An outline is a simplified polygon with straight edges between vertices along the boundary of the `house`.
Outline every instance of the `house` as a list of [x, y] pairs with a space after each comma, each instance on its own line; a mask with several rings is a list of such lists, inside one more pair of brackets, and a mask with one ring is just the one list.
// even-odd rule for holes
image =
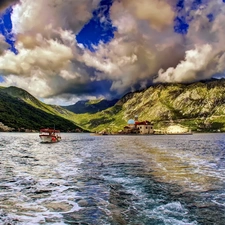
[[135, 124], [135, 125], [138, 130], [140, 134], [153, 134], [154, 132], [153, 124], [152, 123], [148, 121], [144, 121], [140, 122], [137, 121]]
[[153, 134], [154, 132], [153, 124], [150, 122], [146, 120], [147, 121], [138, 121], [138, 115], [137, 117], [136, 115], [134, 120], [132, 119], [128, 120], [128, 122], [126, 126], [124, 128], [122, 132], [122, 133], [129, 134]]

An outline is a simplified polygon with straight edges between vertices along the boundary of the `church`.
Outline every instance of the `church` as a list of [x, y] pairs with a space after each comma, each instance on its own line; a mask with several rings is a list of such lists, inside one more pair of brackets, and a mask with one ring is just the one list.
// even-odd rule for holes
[[137, 117], [136, 115], [134, 120], [132, 119], [128, 120], [128, 123], [124, 128], [122, 132], [122, 133], [129, 134], [154, 134], [154, 130], [153, 125], [152, 123], [146, 120], [147, 121], [138, 121], [138, 115]]

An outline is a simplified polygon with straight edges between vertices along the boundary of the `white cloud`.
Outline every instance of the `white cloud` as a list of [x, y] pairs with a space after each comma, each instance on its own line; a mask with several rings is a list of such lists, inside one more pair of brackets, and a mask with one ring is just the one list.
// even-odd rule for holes
[[92, 12], [97, 6], [100, 0], [80, 0], [74, 1], [70, 0], [66, 1], [58, 0], [41, 1], [21, 0], [20, 4], [13, 6], [12, 18], [13, 32], [16, 36], [16, 46], [18, 54], [5, 50], [6, 43], [4, 42], [3, 37], [0, 37], [0, 48], [2, 55], [0, 58], [0, 71], [5, 77], [5, 85], [16, 85], [25, 89], [37, 97], [42, 97], [53, 96], [61, 93], [74, 84], [76, 85], [83, 84], [88, 80], [88, 69], [81, 68], [80, 57], [80, 48], [76, 44], [75, 36], [83, 26], [92, 16]]
[[4, 54], [4, 56], [0, 57], [0, 71], [6, 74], [15, 74], [23, 76], [31, 76], [31, 71], [38, 70], [44, 71], [48, 72], [48, 75], [59, 72], [62, 69], [66, 67], [69, 62], [73, 57], [72, 50], [68, 47], [57, 42], [57, 41], [50, 40], [48, 41], [44, 41], [44, 45], [42, 42], [42, 47], [38, 46], [32, 49], [28, 49], [24, 48], [22, 44], [18, 43], [17, 48], [19, 52], [17, 55], [9, 51]]
[[[190, 27], [186, 39], [188, 44], [187, 47], [188, 48], [185, 54], [185, 58], [175, 67], [171, 67], [166, 70], [159, 70], [158, 78], [154, 82], [192, 82], [211, 78], [214, 75], [220, 73], [224, 73], [225, 67], [225, 41], [224, 37], [225, 29], [225, 25], [223, 21], [225, 20], [225, 12], [224, 3], [217, 1], [211, 1], [209, 4], [201, 6], [199, 10], [195, 11], [191, 11], [192, 20], [190, 23]], [[208, 15], [211, 15], [213, 17], [212, 21], [209, 21]]]
[[[69, 99], [69, 95], [89, 96], [99, 89], [94, 86], [98, 82], [109, 80], [112, 84], [108, 91], [112, 91], [123, 95], [126, 91], [145, 87], [149, 81], [162, 82], [191, 82], [212, 77], [216, 73], [222, 73], [225, 68], [225, 41], [224, 37], [225, 29], [225, 4], [220, 1], [202, 1], [202, 6], [197, 10], [191, 10], [191, 1], [184, 1], [185, 8], [178, 12], [178, 16], [186, 18], [190, 28], [185, 36], [174, 32], [174, 20], [177, 15], [174, 10], [177, 1], [173, 0], [119, 0], [114, 0], [110, 12], [113, 26], [117, 27], [114, 38], [108, 43], [100, 42], [99, 46], [93, 46], [94, 52], [87, 49], [81, 44], [77, 43], [75, 37], [85, 24], [91, 19], [93, 10], [97, 8], [100, 0], [70, 0], [66, 1], [60, 0], [41, 0], [37, 1], [27, 0], [21, 0], [20, 4], [14, 5], [12, 16], [13, 31], [16, 35], [16, 47], [18, 51], [18, 55], [6, 50], [8, 47], [3, 37], [0, 36], [0, 70], [5, 77], [5, 85], [16, 85], [27, 90], [35, 96], [50, 99], [54, 97]], [[109, 22], [102, 12], [100, 20], [104, 24]], [[213, 19], [210, 23], [208, 15], [213, 15]]]
[[[98, 74], [98, 79], [109, 79], [113, 82], [111, 90], [119, 93], [123, 93], [138, 84], [141, 88], [147, 81], [152, 79], [161, 67], [165, 68], [176, 65], [182, 58], [184, 53], [184, 50], [182, 46], [182, 37], [179, 35], [174, 33], [173, 30], [172, 16], [174, 13], [167, 3], [159, 3], [158, 1], [142, 1], [138, 9], [138, 14], [133, 9], [137, 5], [136, 1], [115, 1], [111, 9], [111, 16], [113, 23], [118, 29], [113, 40], [107, 44], [102, 43], [96, 48], [96, 52], [85, 51], [82, 58], [86, 65], [96, 68], [100, 71]], [[154, 9], [160, 6], [164, 12], [164, 10], [171, 12], [171, 18], [164, 18], [164, 23], [162, 18], [158, 20], [154, 17], [157, 13], [157, 9]], [[140, 17], [139, 12], [142, 8], [145, 12], [146, 4], [150, 2], [153, 11], [156, 10], [156, 12], [151, 15], [144, 17]], [[177, 54], [173, 57], [170, 57], [171, 51]]]
[[159, 31], [166, 28], [167, 27], [174, 23], [173, 22], [174, 16], [175, 14], [172, 8], [167, 2], [168, 1], [150, 0], [138, 0], [140, 1], [132, 0], [122, 0], [121, 3], [125, 9], [129, 11], [136, 19], [148, 22], [150, 27], [151, 27]]
[[159, 77], [154, 81], [157, 82], [167, 82], [171, 83], [180, 82], [192, 82], [197, 80], [210, 78], [209, 73], [207, 73], [206, 68], [209, 63], [211, 60], [211, 55], [212, 49], [210, 45], [205, 45], [200, 48], [201, 47], [196, 47], [196, 49], [187, 51], [186, 54], [185, 60], [181, 61], [176, 67], [177, 68], [168, 68], [165, 72], [162, 70], [159, 71]]
[[69, 0], [66, 1], [62, 0], [40, 0], [36, 1], [28, 0], [21, 0], [21, 3], [14, 6], [13, 9], [12, 19], [13, 29], [14, 33], [18, 34], [21, 33], [40, 33], [47, 36], [51, 35], [50, 31], [56, 29], [71, 30], [76, 34], [83, 26], [92, 16], [92, 12], [97, 6], [100, 0], [75, 0], [77, 1]]

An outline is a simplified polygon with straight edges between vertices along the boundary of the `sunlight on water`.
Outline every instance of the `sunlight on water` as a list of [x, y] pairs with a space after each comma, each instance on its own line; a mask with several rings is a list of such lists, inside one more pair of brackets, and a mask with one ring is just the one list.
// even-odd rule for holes
[[41, 144], [38, 138], [38, 134], [0, 133], [0, 224], [6, 225], [49, 224], [117, 224], [146, 225], [169, 224], [173, 225], [204, 224], [225, 224], [225, 181], [225, 143], [223, 134], [199, 134], [183, 136], [164, 135], [142, 136], [91, 136], [87, 134], [62, 134], [62, 141], [54, 144]]
[[[188, 141], [188, 147], [185, 139], [178, 141], [173, 141], [176, 137], [175, 135], [174, 137], [170, 137], [171, 141], [167, 141], [163, 146], [161, 141], [161, 146], [157, 148], [158, 141], [153, 141], [154, 148], [147, 150], [148, 158], [151, 164], [151, 169], [154, 170], [152, 173], [155, 177], [161, 181], [170, 183], [174, 183], [179, 185], [183, 187], [187, 191], [206, 191], [218, 188], [223, 183], [225, 176], [225, 171], [224, 167], [217, 171], [218, 163], [220, 163], [220, 158], [216, 157], [212, 154], [217, 150], [218, 146], [216, 145], [209, 146], [202, 143], [203, 141], [205, 144], [205, 140], [198, 140], [197, 139], [198, 143], [194, 142], [193, 144]], [[197, 145], [203, 145], [203, 148], [196, 150], [199, 146]], [[142, 147], [142, 148], [146, 148], [146, 145]], [[196, 134], [196, 139], [198, 136]]]
[[176, 149], [171, 149], [163, 151], [159, 149], [153, 149], [147, 153], [153, 157], [150, 159], [151, 169], [155, 171], [151, 173], [159, 180], [165, 182], [178, 184], [188, 191], [206, 191], [214, 188], [223, 181], [223, 177], [221, 177], [221, 174], [214, 171], [213, 172], [210, 164], [208, 163], [213, 160], [209, 157], [204, 159], [200, 156], [195, 155], [190, 153], [187, 155], [178, 153]]

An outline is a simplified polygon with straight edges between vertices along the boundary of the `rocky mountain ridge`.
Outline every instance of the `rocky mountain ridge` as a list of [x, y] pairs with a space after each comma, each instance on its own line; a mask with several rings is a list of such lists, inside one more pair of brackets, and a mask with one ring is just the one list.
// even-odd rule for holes
[[[23, 90], [13, 87], [0, 89], [0, 111], [3, 110], [6, 116], [8, 115], [8, 121], [12, 119], [10, 114], [13, 106], [8, 107], [8, 104], [17, 101], [16, 105], [22, 107], [32, 107], [42, 112], [65, 119], [71, 122], [82, 129], [93, 132], [105, 129], [112, 131], [117, 131], [121, 129], [126, 125], [128, 120], [134, 118], [135, 115], [138, 115], [140, 121], [147, 120], [153, 122], [156, 129], [163, 129], [172, 125], [180, 125], [197, 132], [221, 132], [225, 131], [225, 79], [215, 79], [209, 81], [199, 82], [188, 84], [158, 84], [150, 87], [144, 90], [127, 94], [119, 100], [114, 102], [109, 102], [105, 100], [93, 101], [88, 101], [82, 102], [83, 106], [79, 109], [80, 102], [75, 104], [77, 108], [77, 113], [69, 111], [63, 107], [44, 104]], [[0, 120], [5, 126], [4, 118], [0, 116]], [[31, 125], [35, 121], [30, 121]], [[38, 121], [35, 122], [37, 127]]]
[[[123, 112], [125, 120], [137, 114], [143, 120], [147, 119], [159, 124], [174, 123], [180, 123], [189, 126], [194, 130], [201, 129], [202, 126], [206, 130], [211, 127], [211, 130], [224, 129], [225, 103], [225, 79], [213, 80], [206, 82], [200, 82], [189, 84], [161, 84], [153, 86], [143, 91], [129, 94], [125, 96], [121, 100], [124, 112]], [[116, 103], [120, 105], [120, 102]]]
[[118, 99], [108, 100], [104, 99], [101, 99], [97, 100], [87, 100], [79, 101], [76, 103], [72, 105], [66, 106], [62, 106], [62, 108], [64, 108], [75, 113], [76, 114], [80, 114], [89, 113], [93, 114], [111, 107], [115, 105], [118, 101]]
[[158, 84], [150, 87], [144, 90], [127, 94], [123, 97], [112, 107], [92, 115], [86, 115], [89, 117], [89, 121], [83, 124], [87, 128], [97, 131], [106, 128], [110, 130], [118, 130], [125, 126], [128, 120], [138, 114], [139, 120], [147, 120], [152, 121], [155, 125], [156, 129], [163, 129], [171, 125], [179, 124], [194, 131], [205, 132], [210, 132], [225, 131], [225, 79], [214, 79], [214, 80], [198, 82], [190, 84]]

